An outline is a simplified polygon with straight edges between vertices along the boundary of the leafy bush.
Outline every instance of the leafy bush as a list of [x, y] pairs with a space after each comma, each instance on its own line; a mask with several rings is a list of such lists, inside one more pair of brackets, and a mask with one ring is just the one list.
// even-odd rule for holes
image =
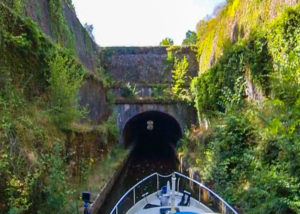
[[[269, 29], [259, 33], [252, 33], [249, 39], [232, 46], [228, 46], [223, 55], [211, 69], [194, 79], [191, 86], [195, 99], [195, 104], [199, 115], [204, 114], [209, 115], [211, 120], [211, 133], [209, 142], [202, 144], [200, 140], [189, 135], [184, 138], [188, 145], [184, 147], [187, 153], [197, 151], [199, 155], [190, 160], [192, 164], [200, 170], [204, 180], [210, 183], [225, 199], [234, 204], [240, 213], [258, 214], [262, 213], [273, 214], [295, 214], [300, 212], [299, 202], [300, 170], [300, 143], [299, 139], [300, 133], [299, 92], [300, 88], [299, 75], [299, 44], [300, 6], [293, 9], [288, 9], [284, 15], [271, 24]], [[265, 99], [254, 105], [244, 99], [244, 76], [250, 75], [254, 84], [263, 90]]]
[[171, 70], [173, 70], [175, 62], [175, 56], [173, 52], [168, 50], [167, 52], [167, 56], [164, 60], [164, 75], [168, 74]]
[[59, 213], [66, 207], [67, 201], [68, 196], [71, 195], [72, 191], [68, 182], [67, 171], [65, 167], [65, 163], [62, 154], [62, 148], [59, 142], [54, 145], [52, 154], [45, 154], [41, 157], [44, 164], [49, 170], [49, 183], [45, 187], [43, 191], [47, 198], [46, 203], [46, 207], [39, 210], [38, 213]]
[[188, 86], [187, 88], [187, 84], [189, 81], [189, 77], [187, 76], [188, 62], [186, 56], [184, 56], [182, 60], [175, 60], [175, 63], [174, 70], [172, 70], [172, 74], [173, 84], [172, 88], [173, 96], [178, 99], [188, 101], [190, 101], [190, 92]]
[[82, 83], [84, 74], [83, 68], [75, 64], [74, 63], [71, 58], [56, 53], [49, 61], [50, 72], [50, 76], [49, 81], [51, 93], [51, 111], [54, 122], [58, 124], [61, 127], [66, 128], [70, 123], [75, 121], [79, 119], [84, 115], [84, 111], [78, 106], [78, 97], [77, 92]]
[[152, 92], [151, 96], [156, 98], [159, 99], [165, 100], [166, 99], [170, 98], [168, 93], [168, 89], [169, 89], [167, 85], [158, 85], [160, 84], [156, 85], [152, 88]]
[[121, 96], [127, 98], [133, 98], [137, 97], [138, 92], [135, 85], [133, 85], [128, 82], [128, 83], [125, 84], [125, 87], [123, 87], [121, 92]]
[[[72, 50], [63, 49], [52, 42], [38, 29], [37, 24], [30, 19], [23, 16], [16, 9], [22, 10], [22, 0], [14, 1], [6, 0], [0, 3], [0, 130], [0, 213], [74, 213], [79, 208], [73, 205], [72, 212], [68, 203], [79, 196], [72, 192], [75, 185], [79, 185], [81, 172], [78, 168], [81, 162], [90, 161], [90, 156], [82, 157], [84, 152], [70, 141], [70, 135], [76, 135], [69, 129], [65, 131], [61, 128], [69, 128], [69, 124], [82, 116], [82, 109], [78, 108], [77, 93], [82, 82], [85, 71], [75, 57]], [[109, 143], [117, 138], [117, 132], [111, 119], [102, 130], [107, 134], [106, 138]], [[66, 33], [61, 39], [72, 38]], [[51, 11], [58, 14], [62, 12], [61, 8], [57, 11]], [[51, 0], [49, 4], [60, 2]], [[104, 150], [109, 148], [103, 143]], [[111, 167], [110, 172], [116, 169]], [[112, 159], [111, 165], [115, 164]]]
[[224, 90], [234, 91], [235, 83], [241, 76], [250, 75], [258, 88], [262, 88], [267, 96], [270, 92], [269, 84], [270, 80], [270, 74], [272, 71], [272, 59], [269, 53], [265, 35], [254, 34], [246, 41], [227, 48], [224, 53], [224, 54], [216, 64], [211, 69], [192, 80], [191, 88], [192, 92], [195, 97], [195, 105], [198, 111], [198, 112], [210, 114], [217, 110], [223, 112], [225, 111], [225, 106], [223, 102], [224, 94]]

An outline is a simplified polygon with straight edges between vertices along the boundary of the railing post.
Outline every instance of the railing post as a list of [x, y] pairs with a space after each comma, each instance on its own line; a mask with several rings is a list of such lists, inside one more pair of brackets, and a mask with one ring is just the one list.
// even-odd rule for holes
[[133, 194], [134, 204], [135, 206], [136, 200], [135, 193], [135, 189], [134, 187]]
[[226, 214], [227, 210], [227, 209], [226, 205], [222, 202], [222, 214]]
[[180, 192], [179, 186], [180, 182], [180, 177], [178, 177], [177, 182], [177, 191]]
[[[219, 196], [203, 184], [197, 181], [190, 177], [177, 172], [174, 173], [179, 176], [178, 180], [177, 181], [177, 191], [179, 191], [179, 183], [180, 177], [184, 178], [190, 181], [190, 186], [192, 182], [194, 189], [196, 192], [195, 184], [197, 184], [199, 188], [199, 193], [198, 191], [199, 197], [199, 202], [203, 201], [203, 203], [207, 203], [211, 200], [212, 196], [216, 198], [218, 206], [219, 210], [220, 212], [221, 210], [221, 214], [225, 214], [229, 213], [238, 214], [230, 205]], [[133, 191], [133, 201], [135, 205], [136, 203], [136, 187], [141, 185], [143, 183], [150, 178], [151, 178], [156, 175], [157, 177], [157, 190], [159, 191], [160, 183], [159, 179], [161, 178], [159, 177], [169, 177], [169, 174], [168, 176], [164, 176], [157, 173], [154, 173], [139, 182], [125, 193], [118, 202], [115, 207], [111, 212], [111, 214], [117, 214], [119, 213], [118, 209], [119, 205], [124, 199], [126, 197]]]
[[157, 173], [157, 191], [159, 191], [159, 175]]

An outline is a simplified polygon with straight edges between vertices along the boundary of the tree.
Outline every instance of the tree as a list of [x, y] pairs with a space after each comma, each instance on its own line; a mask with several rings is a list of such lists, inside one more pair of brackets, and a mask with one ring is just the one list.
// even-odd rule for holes
[[167, 37], [161, 41], [159, 45], [162, 46], [170, 46], [174, 45], [174, 43], [173, 39]]
[[186, 34], [186, 38], [183, 40], [182, 45], [195, 45], [197, 41], [197, 36], [195, 32], [189, 30]]

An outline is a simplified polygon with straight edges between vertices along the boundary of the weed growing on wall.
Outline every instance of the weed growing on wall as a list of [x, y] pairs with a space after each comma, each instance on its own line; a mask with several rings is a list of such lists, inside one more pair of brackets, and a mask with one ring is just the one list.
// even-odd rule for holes
[[138, 92], [135, 85], [128, 82], [129, 83], [126, 83], [124, 87], [123, 87], [121, 92], [121, 96], [126, 98], [130, 98], [132, 99], [137, 97], [138, 93]]

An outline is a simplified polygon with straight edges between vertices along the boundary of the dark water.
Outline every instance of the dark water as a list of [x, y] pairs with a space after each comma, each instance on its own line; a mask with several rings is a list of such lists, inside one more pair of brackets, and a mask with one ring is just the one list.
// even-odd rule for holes
[[[109, 214], [112, 209], [117, 202], [123, 194], [135, 184], [142, 179], [147, 176], [155, 172], [162, 174], [169, 174], [177, 170], [178, 164], [175, 153], [174, 149], [170, 147], [161, 148], [158, 150], [145, 150], [144, 148], [140, 148], [136, 147], [132, 153], [128, 161], [120, 175], [117, 182], [113, 187], [112, 190], [106, 199], [103, 205], [98, 214]], [[156, 190], [154, 187], [152, 191]]]

